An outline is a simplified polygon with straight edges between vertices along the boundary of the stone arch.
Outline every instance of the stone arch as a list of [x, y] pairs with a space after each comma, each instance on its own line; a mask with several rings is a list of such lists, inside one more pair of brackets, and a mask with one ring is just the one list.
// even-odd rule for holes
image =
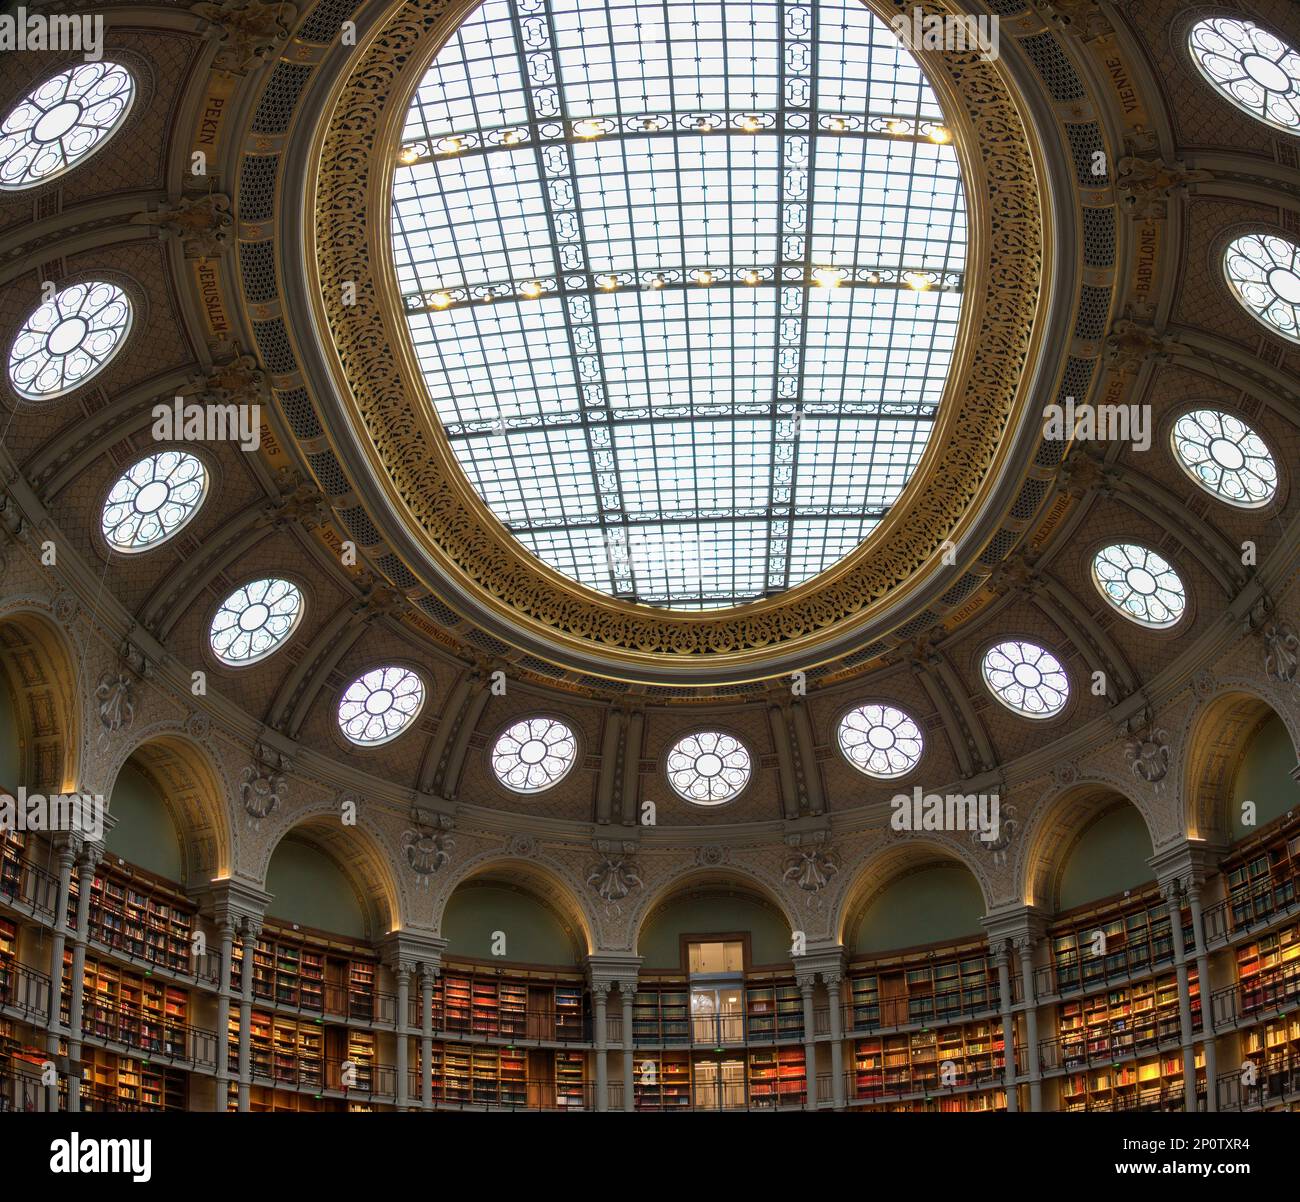
[[1018, 888], [1023, 902], [1049, 911], [1056, 910], [1062, 873], [1074, 848], [1095, 822], [1121, 805], [1131, 805], [1142, 817], [1152, 848], [1158, 841], [1158, 831], [1144, 805], [1111, 780], [1077, 781], [1041, 799], [1025, 834], [1024, 853], [1019, 865]]
[[0, 612], [0, 667], [13, 693], [20, 745], [20, 781], [0, 781], [0, 788], [23, 786], [42, 793], [71, 792], [79, 787], [80, 755], [82, 727], [75, 655], [66, 632], [51, 615], [29, 605]]
[[[168, 723], [134, 732], [136, 740], [124, 747], [104, 775], [106, 800], [111, 798], [113, 785], [128, 760], [133, 760], [157, 787], [175, 826], [180, 843], [185, 887], [203, 887], [215, 879], [230, 875], [236, 862], [236, 837], [230, 822], [231, 788], [213, 752], [184, 730]], [[113, 818], [110, 799], [109, 817]]]
[[388, 933], [402, 928], [405, 910], [401, 891], [394, 872], [395, 860], [380, 833], [367, 827], [360, 812], [356, 826], [346, 826], [341, 822], [338, 801], [329, 799], [312, 806], [300, 808], [281, 817], [279, 822], [261, 832], [261, 857], [253, 871], [264, 890], [274, 852], [287, 837], [304, 843], [323, 854], [336, 865], [353, 888], [364, 919], [368, 938], [374, 941]]
[[1233, 838], [1227, 812], [1235, 778], [1254, 735], [1268, 719], [1275, 716], [1282, 721], [1290, 737], [1293, 751], [1300, 743], [1295, 714], [1248, 684], [1233, 682], [1228, 689], [1204, 701], [1188, 722], [1182, 770], [1182, 818], [1187, 838], [1227, 845]]
[[752, 869], [728, 864], [714, 867], [692, 866], [656, 883], [655, 887], [646, 891], [638, 906], [628, 917], [631, 950], [638, 950], [642, 934], [649, 919], [667, 905], [686, 893], [714, 890], [724, 890], [745, 896], [777, 911], [789, 930], [801, 929], [803, 925], [791, 909], [778, 884]]
[[835, 909], [832, 928], [836, 941], [842, 946], [848, 947], [848, 940], [863, 918], [871, 904], [882, 891], [901, 877], [939, 865], [952, 864], [967, 870], [978, 885], [986, 913], [993, 904], [989, 884], [979, 867], [962, 849], [940, 840], [917, 838], [897, 841], [874, 851], [863, 860], [856, 874], [847, 883]]
[[522, 890], [553, 911], [574, 935], [584, 953], [591, 954], [597, 950], [596, 922], [586, 910], [576, 889], [558, 870], [548, 864], [494, 851], [469, 860], [456, 875], [448, 880], [434, 907], [434, 925], [441, 936], [444, 915], [450, 898], [461, 886], [474, 881], [496, 881]]

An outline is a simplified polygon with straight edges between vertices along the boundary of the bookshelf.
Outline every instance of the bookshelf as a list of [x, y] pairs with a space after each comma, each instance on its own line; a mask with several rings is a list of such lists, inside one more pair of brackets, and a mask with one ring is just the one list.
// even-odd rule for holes
[[91, 1049], [83, 1063], [81, 1094], [84, 1108], [90, 1110], [180, 1111], [185, 1109], [187, 1090], [187, 1077], [183, 1071], [156, 1066], [145, 1060], [115, 1055], [98, 1049]]
[[857, 966], [850, 970], [848, 1026], [852, 1030], [870, 1030], [936, 1022], [997, 1010], [1000, 1004], [997, 972], [991, 958], [981, 947], [944, 956], [904, 956]]
[[767, 1109], [804, 1106], [807, 1096], [803, 1047], [792, 1047], [750, 1052], [748, 1059], [748, 1085], [749, 1107], [755, 1109]]
[[[1149, 980], [1095, 994], [1083, 1000], [1060, 1003], [1057, 1014], [1058, 1040], [1063, 1068], [1073, 1068], [1098, 1061], [1111, 1061], [1154, 1049], [1164, 1042], [1180, 1039], [1180, 1016], [1177, 974], [1168, 973]], [[1195, 967], [1189, 966], [1189, 989], [1194, 1030], [1198, 1028], [1201, 1003], [1199, 984]]]
[[1247, 1017], [1263, 1009], [1285, 1004], [1294, 1004], [1300, 997], [1300, 923], [1282, 929], [1238, 946], [1236, 950], [1236, 964], [1241, 1014]]
[[[88, 937], [127, 954], [179, 973], [193, 972], [193, 950], [194, 908], [176, 898], [161, 886], [111, 870], [96, 871], [90, 883], [91, 894], [88, 915]], [[75, 918], [75, 896], [70, 898], [70, 908]]]
[[17, 958], [17, 927], [15, 923], [0, 916], [0, 1003], [8, 1003], [11, 999], [15, 984], [14, 977], [14, 968]]
[[554, 1068], [555, 1074], [555, 1104], [559, 1109], [582, 1109], [585, 1105], [585, 1057], [582, 1053], [562, 1051], [556, 1051]]
[[[85, 1037], [124, 1044], [150, 1053], [183, 1059], [188, 1056], [187, 1026], [189, 999], [187, 991], [89, 957], [84, 965], [82, 1030]], [[61, 1011], [66, 1023], [70, 1005], [72, 953], [65, 950], [62, 980], [63, 991]]]
[[749, 1042], [770, 1042], [782, 1040], [802, 1040], [804, 1027], [802, 997], [796, 984], [782, 984], [750, 986], [746, 988], [746, 1033]]
[[[1052, 956], [1053, 992], [1067, 993], [1173, 961], [1173, 940], [1168, 905], [1157, 893], [1149, 892], [1122, 904], [1091, 909], [1068, 917], [1051, 928], [1049, 938]], [[1185, 951], [1195, 946], [1189, 909], [1182, 910], [1182, 933]], [[1099, 930], [1104, 936], [1104, 955], [1095, 955], [1093, 950]]]
[[691, 1038], [689, 994], [684, 987], [647, 987], [643, 985], [638, 987], [633, 1009], [633, 1037], [636, 1044], [688, 1044]]
[[590, 1038], [584, 985], [524, 976], [505, 976], [484, 970], [446, 969], [433, 985], [434, 1028], [447, 1034], [460, 1034], [507, 1040], [575, 1042]]
[[634, 1107], [639, 1110], [663, 1110], [687, 1108], [691, 1105], [691, 1071], [689, 1054], [685, 1052], [662, 1052], [664, 1053], [639, 1055], [634, 1066]]
[[[1182, 1110], [1185, 1105], [1183, 1094], [1183, 1063], [1181, 1051], [1126, 1061], [1071, 1074], [1062, 1080], [1061, 1109], [1068, 1111], [1095, 1110]], [[1204, 1081], [1200, 1074], [1204, 1068], [1202, 1051], [1198, 1047], [1195, 1062], [1198, 1073], [1198, 1091], [1204, 1088]]]
[[25, 835], [20, 832], [6, 829], [0, 832], [0, 894], [16, 898], [21, 892], [22, 870], [25, 841]]
[[[336, 1015], [358, 1021], [370, 1021], [375, 1015], [376, 960], [298, 932], [268, 926], [253, 946], [253, 998], [312, 1013]], [[232, 949], [232, 988], [237, 996], [242, 989], [245, 950], [238, 941]]]
[[1297, 821], [1289, 821], [1276, 832], [1264, 836], [1259, 844], [1224, 862], [1223, 871], [1227, 879], [1229, 907], [1234, 928], [1247, 927], [1295, 903], [1297, 898], [1297, 881], [1300, 877], [1300, 832], [1296, 831]]
[[[866, 1099], [917, 1092], [941, 1092], [963, 1087], [986, 1085], [992, 1087], [1002, 1080], [1005, 1062], [1005, 1048], [1001, 1022], [976, 1022], [856, 1040], [854, 1050], [854, 1097]], [[952, 1071], [945, 1080], [944, 1065], [951, 1063]]]

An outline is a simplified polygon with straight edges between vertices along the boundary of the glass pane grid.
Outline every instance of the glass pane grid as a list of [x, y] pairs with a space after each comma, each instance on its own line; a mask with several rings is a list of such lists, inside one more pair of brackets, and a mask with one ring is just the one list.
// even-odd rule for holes
[[[831, 566], [875, 529], [920, 460], [945, 383], [959, 318], [967, 246], [964, 194], [954, 149], [918, 135], [943, 117], [925, 77], [889, 28], [852, 0], [651, 4], [627, 0], [487, 0], [436, 58], [409, 111], [404, 143], [425, 148], [396, 170], [392, 223], [399, 288], [410, 300], [409, 324], [433, 405], [472, 484], [526, 547], [558, 570], [597, 590], [652, 604], [709, 609], [779, 593]], [[880, 121], [898, 118], [918, 137], [883, 136]], [[941, 287], [905, 286], [912, 272], [933, 272]]]

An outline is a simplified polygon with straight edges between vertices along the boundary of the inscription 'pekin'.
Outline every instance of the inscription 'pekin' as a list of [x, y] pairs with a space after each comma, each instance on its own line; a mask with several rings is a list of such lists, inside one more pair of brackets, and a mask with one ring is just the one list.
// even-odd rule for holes
[[209, 97], [201, 118], [197, 144], [201, 146], [216, 146], [218, 132], [224, 113], [225, 99], [220, 97]]

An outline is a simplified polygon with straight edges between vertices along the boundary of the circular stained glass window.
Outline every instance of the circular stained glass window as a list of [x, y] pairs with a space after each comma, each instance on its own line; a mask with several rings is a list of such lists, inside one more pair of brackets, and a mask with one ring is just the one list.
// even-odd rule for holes
[[303, 599], [300, 589], [290, 581], [278, 578], [266, 578], [252, 581], [240, 587], [225, 599], [211, 623], [210, 644], [218, 659], [231, 666], [244, 666], [255, 662], [272, 653], [289, 638], [302, 615]]
[[1300, 52], [1253, 23], [1233, 18], [1216, 17], [1197, 22], [1189, 33], [1189, 49], [1196, 64], [1213, 87], [1235, 105], [1257, 119], [1275, 127], [1293, 133], [1300, 131]]
[[1033, 643], [1013, 640], [1000, 643], [986, 651], [982, 666], [985, 683], [1001, 703], [1016, 713], [1035, 719], [1049, 718], [1063, 711], [1069, 696], [1069, 682], [1063, 666], [1049, 651]]
[[102, 534], [110, 547], [120, 552], [133, 553], [151, 549], [177, 533], [196, 513], [207, 492], [208, 474], [202, 462], [191, 454], [168, 450], [144, 458], [127, 470], [116, 482], [106, 498], [101, 519]]
[[1144, 625], [1160, 628], [1174, 625], [1185, 612], [1186, 598], [1183, 582], [1173, 567], [1154, 551], [1136, 544], [1114, 544], [1104, 548], [1095, 556], [1092, 569], [1094, 581], [1104, 597], [1127, 618]]
[[120, 64], [105, 61], [79, 64], [48, 79], [22, 99], [0, 122], [0, 190], [16, 190], [30, 187], [68, 171], [99, 149], [124, 122], [134, 97], [134, 86], [130, 73]]
[[408, 669], [397, 666], [386, 666], [371, 670], [354, 680], [345, 691], [338, 705], [338, 720], [341, 731], [348, 740], [360, 746], [373, 746], [385, 743], [395, 738], [410, 726], [420, 711], [425, 700], [425, 688], [419, 676]]
[[536, 717], [513, 723], [498, 739], [492, 750], [492, 766], [497, 779], [507, 788], [520, 793], [535, 793], [553, 786], [571, 769], [576, 759], [577, 744], [574, 732], [564, 723], [548, 717]]
[[746, 785], [752, 772], [749, 751], [735, 737], [717, 732], [702, 732], [685, 736], [673, 746], [667, 757], [667, 775], [672, 788], [687, 801], [706, 806], [719, 805], [734, 798]]
[[882, 779], [890, 779], [902, 776], [913, 769], [921, 758], [924, 742], [922, 733], [917, 723], [904, 711], [888, 705], [870, 704], [852, 710], [841, 719], [838, 733], [840, 749], [852, 765], [867, 775]]
[[1271, 453], [1255, 431], [1235, 416], [1214, 409], [1196, 409], [1182, 415], [1175, 424], [1171, 436], [1175, 456], [1180, 465], [1198, 485], [1222, 500], [1243, 507], [1256, 507], [1270, 502], [1277, 490], [1278, 472]]
[[1291, 341], [1300, 342], [1300, 245], [1274, 235], [1250, 234], [1234, 240], [1225, 251], [1224, 270], [1229, 284], [1240, 303], [1262, 324]]
[[80, 387], [106, 366], [122, 346], [132, 322], [132, 306], [123, 289], [101, 280], [70, 285], [36, 308], [24, 322], [10, 349], [8, 370], [11, 383], [18, 395], [34, 400], [54, 398]]

